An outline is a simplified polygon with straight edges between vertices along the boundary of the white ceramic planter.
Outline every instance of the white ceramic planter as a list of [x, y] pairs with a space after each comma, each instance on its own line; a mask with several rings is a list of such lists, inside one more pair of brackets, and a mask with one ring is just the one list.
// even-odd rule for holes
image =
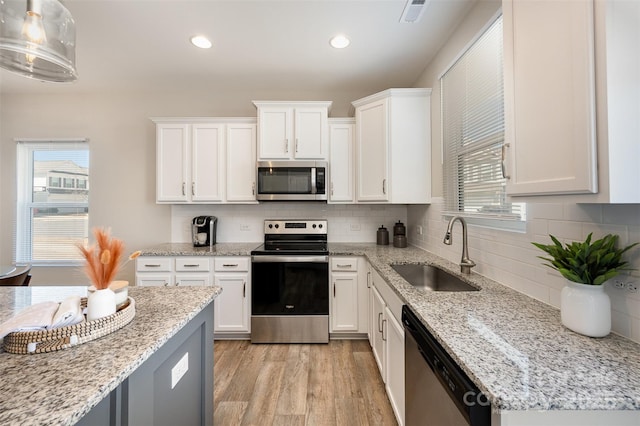
[[87, 300], [87, 320], [90, 321], [110, 315], [116, 312], [116, 301], [115, 294], [111, 289], [107, 288], [108, 289], [95, 290], [89, 293]]
[[561, 320], [563, 325], [576, 332], [591, 337], [603, 337], [609, 334], [611, 330], [611, 308], [610, 299], [604, 290], [604, 285], [590, 285], [577, 283], [568, 281], [568, 284], [561, 290]]

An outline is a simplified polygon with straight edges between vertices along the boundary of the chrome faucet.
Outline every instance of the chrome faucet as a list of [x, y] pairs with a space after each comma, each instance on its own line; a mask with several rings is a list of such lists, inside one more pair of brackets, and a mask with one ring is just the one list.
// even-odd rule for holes
[[460, 264], [461, 269], [461, 273], [467, 274], [471, 274], [471, 268], [477, 265], [473, 261], [469, 259], [468, 253], [467, 232], [467, 228], [465, 220], [461, 216], [456, 216], [451, 218], [448, 224], [445, 236], [443, 242], [447, 245], [452, 245], [452, 231], [453, 225], [456, 220], [459, 220], [462, 226], [463, 236], [462, 256]]

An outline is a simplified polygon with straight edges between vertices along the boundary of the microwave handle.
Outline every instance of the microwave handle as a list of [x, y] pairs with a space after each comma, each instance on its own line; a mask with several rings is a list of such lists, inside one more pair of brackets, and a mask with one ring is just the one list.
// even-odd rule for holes
[[317, 192], [317, 182], [316, 171], [316, 167], [312, 167], [311, 170], [311, 194], [316, 194]]

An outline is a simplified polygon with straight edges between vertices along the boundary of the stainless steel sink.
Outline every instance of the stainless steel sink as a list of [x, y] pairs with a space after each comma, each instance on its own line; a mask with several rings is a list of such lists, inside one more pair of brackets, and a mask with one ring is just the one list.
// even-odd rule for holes
[[435, 266], [418, 264], [392, 264], [391, 266], [394, 270], [414, 287], [423, 291], [447, 291], [451, 292], [470, 291], [478, 291], [479, 289], [463, 281], [457, 277]]

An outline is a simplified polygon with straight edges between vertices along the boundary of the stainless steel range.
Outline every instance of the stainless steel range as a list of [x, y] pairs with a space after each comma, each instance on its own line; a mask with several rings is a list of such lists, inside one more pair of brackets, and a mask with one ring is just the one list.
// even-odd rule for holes
[[252, 252], [252, 292], [251, 343], [327, 343], [329, 339], [329, 277], [326, 220], [264, 220], [264, 244]]

